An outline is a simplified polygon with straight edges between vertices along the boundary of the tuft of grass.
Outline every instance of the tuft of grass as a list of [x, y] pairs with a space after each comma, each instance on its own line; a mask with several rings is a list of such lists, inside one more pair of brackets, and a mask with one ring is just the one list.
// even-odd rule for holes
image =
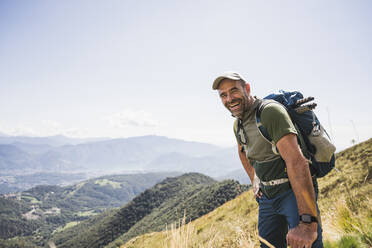
[[186, 215], [185, 213], [183, 219], [176, 223], [171, 224], [171, 228], [169, 232], [167, 232], [167, 238], [165, 242], [166, 243], [164, 247], [169, 248], [185, 248], [192, 247], [191, 241], [192, 241], [190, 238], [194, 232], [195, 228], [194, 225], [190, 224], [186, 224]]
[[351, 236], [345, 235], [347, 236], [343, 236], [339, 241], [330, 241], [328, 240], [324, 242], [324, 248], [358, 248], [362, 247], [360, 243], [356, 237], [355, 236]]
[[337, 243], [333, 241], [327, 240], [323, 243], [324, 247], [325, 248], [337, 248]]
[[341, 248], [360, 248], [360, 244], [356, 238], [352, 236], [343, 236], [339, 242], [338, 243], [338, 247]]
[[[351, 234], [359, 238], [362, 242], [372, 248], [372, 234], [370, 230], [372, 230], [372, 219], [371, 200], [364, 195], [357, 191], [353, 191], [345, 184], [346, 192], [344, 201], [339, 201], [336, 207], [336, 219], [338, 226], [344, 234], [340, 241], [345, 242], [345, 245], [355, 241], [349, 241], [356, 239], [352, 236], [348, 236]], [[345, 247], [358, 247], [356, 246], [342, 246]]]

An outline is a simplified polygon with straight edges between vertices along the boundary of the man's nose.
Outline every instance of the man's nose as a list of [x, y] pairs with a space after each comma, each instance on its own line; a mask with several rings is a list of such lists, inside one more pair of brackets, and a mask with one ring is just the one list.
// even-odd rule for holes
[[226, 98], [226, 102], [229, 103], [232, 101], [232, 98], [230, 94], [227, 94]]

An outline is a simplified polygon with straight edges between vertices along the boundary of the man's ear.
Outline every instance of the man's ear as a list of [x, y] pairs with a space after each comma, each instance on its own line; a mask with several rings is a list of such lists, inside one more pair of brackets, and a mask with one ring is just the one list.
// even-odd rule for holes
[[245, 85], [247, 92], [248, 93], [250, 93], [250, 85], [251, 84], [247, 83]]

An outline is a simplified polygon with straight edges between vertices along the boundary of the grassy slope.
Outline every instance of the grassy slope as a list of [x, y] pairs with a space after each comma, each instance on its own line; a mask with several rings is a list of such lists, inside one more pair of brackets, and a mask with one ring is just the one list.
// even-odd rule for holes
[[199, 189], [204, 186], [213, 184], [216, 182], [212, 178], [196, 173], [190, 173], [174, 178], [168, 178], [142, 193], [125, 206], [119, 209], [114, 211], [106, 217], [101, 219], [97, 222], [87, 228], [80, 228], [81, 224], [72, 228], [77, 230], [76, 231], [75, 235], [68, 235], [73, 234], [67, 229], [58, 236], [58, 239], [54, 239], [58, 247], [101, 247], [107, 244], [129, 230], [134, 225], [144, 217], [152, 212], [157, 210], [163, 203], [175, 198], [186, 197], [192, 190]]
[[[325, 177], [319, 180], [320, 195], [319, 202], [324, 230], [325, 240], [329, 240], [327, 247], [336, 247], [340, 245], [334, 242], [347, 235], [352, 237], [363, 247], [372, 247], [372, 241], [372, 204], [371, 199], [372, 187], [371, 183], [372, 175], [372, 138], [366, 141], [337, 154], [336, 169]], [[123, 246], [127, 248], [144, 247], [216, 247], [258, 247], [257, 224], [257, 218], [258, 208], [251, 191], [244, 193], [235, 199], [226, 203], [212, 212], [182, 227], [177, 229], [177, 224], [170, 227], [167, 231], [147, 234], [134, 238]]]
[[[186, 223], [214, 210], [215, 208], [235, 197], [248, 189], [248, 187], [241, 185], [236, 181], [230, 180], [225, 180], [225, 181], [212, 184], [197, 188], [190, 192], [184, 197], [179, 197], [166, 200], [163, 204], [139, 221], [129, 230], [113, 243], [116, 243], [122, 241], [127, 241], [137, 235], [153, 231], [159, 231], [163, 230], [167, 223], [175, 222], [182, 218], [185, 212], [188, 214]], [[107, 247], [116, 247], [114, 245]]]
[[[362, 238], [362, 243], [368, 243], [370, 248], [372, 245], [372, 201], [371, 197], [372, 193], [372, 186], [371, 182], [372, 176], [372, 139], [347, 149], [337, 154], [336, 167], [337, 169], [320, 181], [320, 208], [322, 212], [322, 219], [325, 232], [325, 239], [332, 240], [336, 240], [345, 234], [352, 235], [359, 233]], [[369, 237], [369, 241], [363, 240], [367, 237]]]

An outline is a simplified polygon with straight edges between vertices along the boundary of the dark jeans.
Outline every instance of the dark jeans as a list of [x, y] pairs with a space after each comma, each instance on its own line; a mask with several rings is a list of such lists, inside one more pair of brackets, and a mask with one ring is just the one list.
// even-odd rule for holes
[[[286, 235], [289, 229], [294, 227], [299, 224], [299, 217], [296, 199], [294, 194], [292, 190], [289, 190], [271, 199], [269, 199], [263, 194], [261, 198], [257, 198], [259, 205], [259, 224], [258, 222], [259, 235], [277, 248], [287, 248]], [[318, 223], [318, 235], [317, 240], [313, 243], [312, 247], [317, 248], [323, 248], [322, 237], [322, 230], [320, 225]], [[267, 246], [261, 243], [261, 247], [267, 247]], [[317, 189], [316, 191], [316, 199], [317, 197]], [[319, 211], [318, 207], [317, 205], [318, 213]]]

